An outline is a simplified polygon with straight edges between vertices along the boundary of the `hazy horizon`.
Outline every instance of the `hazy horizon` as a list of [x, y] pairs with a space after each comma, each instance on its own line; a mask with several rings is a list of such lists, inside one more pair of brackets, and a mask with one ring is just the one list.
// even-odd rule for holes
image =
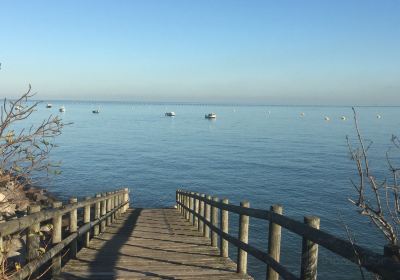
[[14, 1], [0, 3], [2, 14], [0, 19], [2, 44], [0, 44], [0, 97], [14, 98], [26, 91], [29, 83], [40, 100], [100, 100], [140, 102], [163, 102], [294, 105], [383, 106], [400, 105], [400, 12], [400, 1], [310, 1], [253, 1], [229, 0], [196, 2], [179, 0], [171, 1], [43, 1], [34, 2]]

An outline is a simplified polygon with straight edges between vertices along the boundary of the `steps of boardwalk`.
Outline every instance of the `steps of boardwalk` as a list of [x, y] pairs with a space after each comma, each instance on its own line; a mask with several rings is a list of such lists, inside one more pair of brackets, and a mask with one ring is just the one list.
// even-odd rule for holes
[[210, 242], [181, 217], [175, 209], [129, 209], [124, 215], [99, 236], [92, 239], [89, 248], [82, 249], [78, 254], [77, 259], [71, 260], [63, 267], [62, 274], [56, 279], [253, 279], [247, 275], [240, 275], [236, 273], [236, 265], [232, 260], [220, 257], [218, 249], [209, 246]]

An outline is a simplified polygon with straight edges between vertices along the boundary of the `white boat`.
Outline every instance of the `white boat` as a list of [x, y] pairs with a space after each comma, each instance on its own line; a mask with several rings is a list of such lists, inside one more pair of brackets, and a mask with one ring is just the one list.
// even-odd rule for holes
[[207, 119], [215, 119], [216, 117], [216, 113], [208, 113], [210, 114], [206, 114], [205, 117]]
[[173, 112], [167, 112], [166, 111], [165, 116], [173, 117], [176, 116], [175, 112], [171, 111]]
[[324, 120], [325, 118], [325, 121], [330, 121], [330, 118], [327, 116], [325, 116]]
[[66, 110], [64, 106], [62, 106], [59, 108], [59, 112], [65, 112]]
[[347, 117], [343, 116], [342, 115], [341, 120], [345, 121], [347, 119], [345, 118]]
[[304, 111], [303, 113], [302, 111], [300, 114], [301, 117], [304, 117], [305, 115]]
[[381, 115], [378, 114], [376, 117], [378, 118], [376, 119], [381, 119], [382, 118]]
[[52, 108], [52, 104], [48, 103], [46, 106], [46, 108]]
[[100, 110], [99, 112], [99, 109], [96, 109], [92, 110], [92, 113], [95, 114], [99, 114]]
[[15, 110], [20, 111], [24, 108], [23, 107], [19, 105], [16, 105], [15, 108]]

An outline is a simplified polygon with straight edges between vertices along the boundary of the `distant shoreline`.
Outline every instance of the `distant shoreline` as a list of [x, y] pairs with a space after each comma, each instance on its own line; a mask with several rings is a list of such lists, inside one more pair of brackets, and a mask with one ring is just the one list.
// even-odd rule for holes
[[103, 104], [108, 103], [125, 105], [129, 104], [134, 105], [150, 105], [163, 106], [167, 105], [182, 106], [207, 106], [236, 107], [301, 107], [315, 107], [338, 108], [349, 108], [353, 107], [360, 108], [372, 108], [376, 107], [385, 108], [396, 108], [400, 107], [400, 105], [309, 105], [301, 105], [279, 104], [264, 104], [242, 103], [224, 103], [188, 102], [174, 102], [152, 101], [147, 102], [145, 101], [104, 100], [77, 100], [65, 99], [67, 100], [59, 99], [42, 99], [40, 100], [32, 100], [32, 102], [51, 103], [86, 103], [91, 104], [96, 103], [101, 103]]

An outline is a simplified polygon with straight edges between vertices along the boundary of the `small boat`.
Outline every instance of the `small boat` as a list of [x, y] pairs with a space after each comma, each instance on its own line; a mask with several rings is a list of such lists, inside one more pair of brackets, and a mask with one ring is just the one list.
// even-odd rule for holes
[[346, 117], [345, 116], [341, 116], [341, 120], [345, 121], [346, 119]]
[[303, 113], [302, 111], [300, 114], [301, 117], [304, 117], [305, 115], [304, 111]]
[[24, 108], [23, 107], [19, 105], [16, 105], [15, 108], [15, 110], [20, 111]]
[[324, 117], [325, 121], [330, 121], [330, 118], [327, 116]]
[[216, 118], [216, 114], [214, 113], [208, 113], [210, 114], [206, 114], [205, 117], [207, 119], [215, 119]]
[[99, 112], [99, 109], [96, 109], [92, 110], [92, 113], [95, 114], [99, 114], [100, 110]]
[[66, 110], [64, 106], [62, 106], [59, 108], [59, 112], [65, 112]]
[[46, 106], [46, 108], [52, 108], [52, 104], [48, 103]]
[[377, 116], [377, 119], [381, 119], [382, 118], [381, 115], [377, 114], [376, 118]]
[[171, 111], [173, 112], [167, 112], [166, 111], [165, 116], [173, 117], [176, 116], [175, 112]]

